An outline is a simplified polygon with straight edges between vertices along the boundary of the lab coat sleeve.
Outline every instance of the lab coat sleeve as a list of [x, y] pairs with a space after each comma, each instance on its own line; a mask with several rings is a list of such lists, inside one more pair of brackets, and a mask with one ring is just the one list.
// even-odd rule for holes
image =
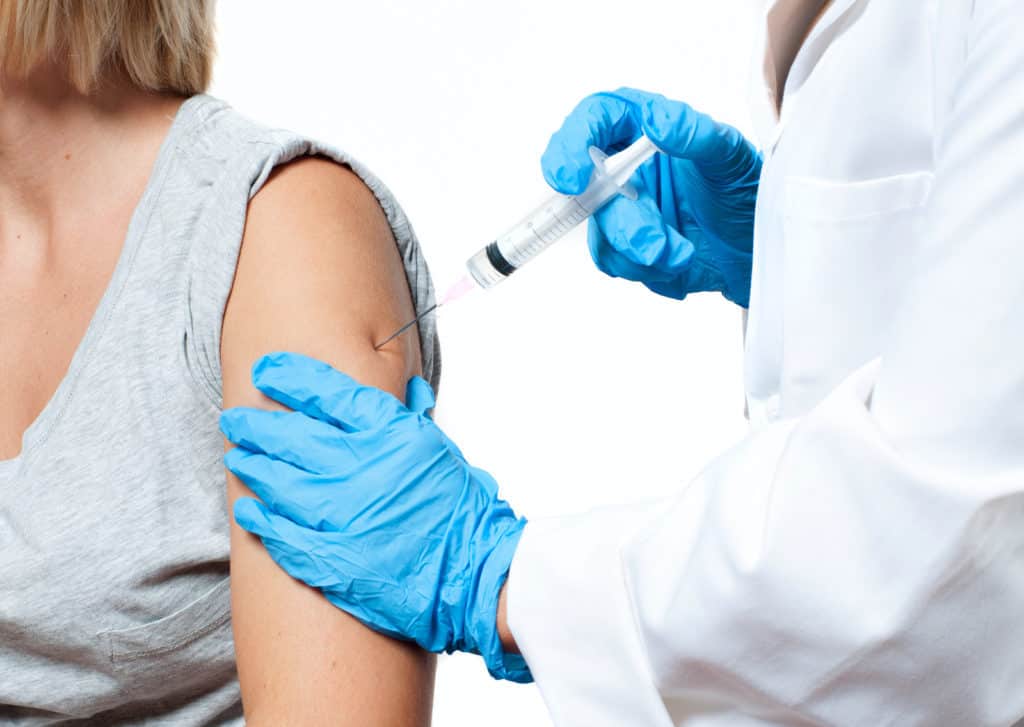
[[677, 497], [649, 507], [527, 525], [509, 580], [509, 621], [558, 725], [705, 725], [720, 710], [735, 710], [739, 724], [850, 725], [1009, 725], [1024, 715], [1024, 384], [1024, 124], [1024, 4], [1017, 0], [976, 0], [964, 37], [964, 56], [951, 106], [939, 114], [935, 178], [914, 267], [881, 357], [858, 370], [805, 417], [767, 425], [713, 463]]

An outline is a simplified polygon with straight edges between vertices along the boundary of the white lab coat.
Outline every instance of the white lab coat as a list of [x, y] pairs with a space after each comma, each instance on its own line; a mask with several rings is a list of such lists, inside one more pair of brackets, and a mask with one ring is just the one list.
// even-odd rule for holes
[[756, 108], [766, 157], [756, 225], [754, 278], [746, 345], [746, 384], [752, 417], [763, 422], [675, 497], [656, 503], [528, 524], [510, 573], [509, 623], [559, 727], [802, 725], [1010, 725], [1024, 716], [1024, 322], [1024, 0], [835, 0], [798, 53], [786, 84], [781, 122], [763, 85]]

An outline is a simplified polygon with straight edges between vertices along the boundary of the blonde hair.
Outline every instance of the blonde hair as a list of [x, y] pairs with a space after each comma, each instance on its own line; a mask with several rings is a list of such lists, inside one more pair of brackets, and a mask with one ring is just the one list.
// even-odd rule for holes
[[0, 70], [11, 75], [26, 75], [41, 63], [52, 61], [63, 67], [70, 82], [82, 93], [88, 93], [113, 75], [121, 75], [140, 88], [155, 91], [168, 91], [187, 96], [205, 91], [210, 82], [214, 52], [213, 0], [0, 0]]

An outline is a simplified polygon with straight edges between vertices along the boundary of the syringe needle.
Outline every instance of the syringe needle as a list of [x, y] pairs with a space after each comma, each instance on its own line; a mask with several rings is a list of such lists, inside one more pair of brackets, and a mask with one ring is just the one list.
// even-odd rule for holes
[[375, 350], [379, 350], [385, 345], [396, 338], [410, 328], [419, 322], [422, 318], [431, 313], [440, 307], [441, 303], [438, 303], [431, 306], [418, 315], [413, 319], [401, 327], [385, 340], [375, 346]]
[[375, 350], [379, 350], [385, 345], [409, 329], [427, 315], [435, 311], [442, 306], [463, 297], [476, 288], [472, 278], [467, 273], [447, 290], [445, 294], [435, 303], [420, 313], [413, 319], [399, 329], [385, 340], [375, 346]]

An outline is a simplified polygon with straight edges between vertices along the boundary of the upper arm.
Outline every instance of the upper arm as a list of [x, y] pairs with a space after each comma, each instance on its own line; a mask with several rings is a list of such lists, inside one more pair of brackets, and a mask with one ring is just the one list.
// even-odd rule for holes
[[[325, 159], [306, 158], [277, 169], [250, 204], [236, 276], [224, 317], [221, 348], [225, 407], [242, 406], [281, 408], [254, 389], [250, 380], [251, 365], [260, 355], [277, 350], [297, 351], [323, 360], [361, 381], [403, 397], [406, 380], [420, 371], [420, 354], [415, 330], [378, 353], [373, 345], [414, 315], [408, 285], [390, 228], [374, 196], [351, 171]], [[249, 724], [293, 724], [411, 725], [429, 723], [434, 661], [418, 650], [372, 632], [276, 566], [259, 541], [232, 522], [231, 561], [234, 630], [239, 674]], [[249, 491], [229, 472], [228, 485], [229, 505]]]

